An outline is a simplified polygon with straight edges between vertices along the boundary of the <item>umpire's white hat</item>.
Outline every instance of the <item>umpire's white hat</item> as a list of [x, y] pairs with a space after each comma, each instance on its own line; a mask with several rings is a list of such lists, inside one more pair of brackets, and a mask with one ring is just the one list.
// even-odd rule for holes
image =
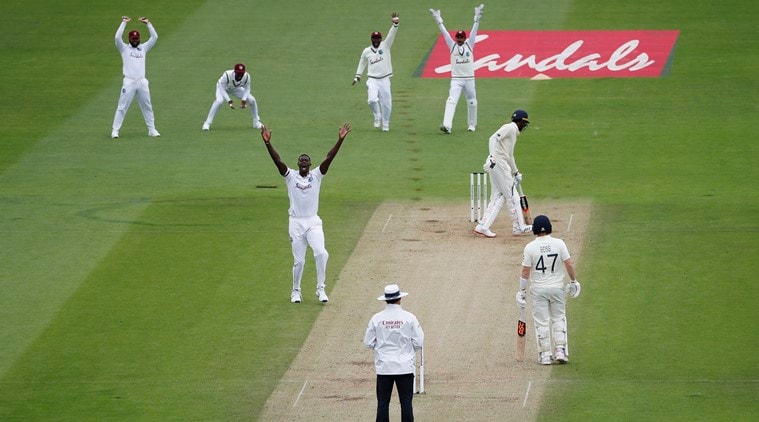
[[377, 300], [388, 301], [398, 299], [406, 296], [409, 294], [406, 292], [401, 292], [399, 286], [396, 284], [391, 284], [384, 287], [384, 295], [378, 297]]

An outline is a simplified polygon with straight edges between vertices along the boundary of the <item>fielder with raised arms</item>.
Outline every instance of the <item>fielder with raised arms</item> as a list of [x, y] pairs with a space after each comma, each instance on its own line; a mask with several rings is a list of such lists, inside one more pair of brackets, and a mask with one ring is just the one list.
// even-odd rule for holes
[[119, 138], [119, 132], [131, 103], [135, 96], [141, 109], [148, 131], [148, 136], [159, 137], [160, 133], [156, 130], [149, 88], [149, 83], [146, 78], [145, 63], [147, 54], [156, 43], [158, 36], [152, 24], [147, 17], [141, 17], [137, 19], [146, 25], [150, 34], [150, 38], [146, 43], [140, 44], [140, 33], [135, 30], [128, 32], [129, 44], [123, 42], [122, 37], [127, 23], [131, 21], [130, 17], [124, 15], [115, 35], [115, 45], [122, 58], [123, 64], [123, 81], [121, 91], [113, 121], [111, 138]]
[[346, 123], [339, 130], [337, 142], [330, 150], [324, 160], [315, 170], [311, 171], [311, 160], [308, 154], [301, 154], [298, 158], [298, 170], [290, 168], [283, 162], [280, 156], [271, 143], [272, 132], [262, 125], [261, 130], [261, 136], [272, 159], [280, 174], [285, 177], [290, 202], [289, 213], [289, 234], [294, 260], [291, 299], [292, 304], [302, 302], [301, 283], [305, 262], [306, 250], [308, 246], [312, 248], [315, 260], [317, 281], [316, 290], [316, 295], [321, 302], [329, 302], [325, 291], [326, 269], [329, 254], [325, 247], [325, 239], [321, 219], [318, 215], [320, 187], [323, 176], [327, 173], [345, 138], [351, 130], [350, 124]]
[[468, 39], [464, 30], [458, 30], [455, 35], [455, 42], [443, 23], [440, 10], [429, 9], [439, 28], [450, 51], [451, 79], [449, 95], [446, 101], [443, 122], [440, 128], [444, 133], [451, 133], [453, 119], [458, 101], [463, 90], [467, 101], [468, 113], [468, 131], [475, 131], [477, 126], [477, 102], [475, 85], [474, 50], [476, 38], [484, 3], [474, 8], [474, 22]]
[[381, 128], [385, 132], [389, 131], [390, 119], [392, 108], [391, 79], [393, 75], [391, 49], [399, 23], [399, 13], [392, 12], [392, 25], [384, 41], [380, 32], [376, 31], [371, 34], [371, 45], [362, 51], [352, 85], [360, 81], [362, 73], [367, 69], [367, 99], [369, 107], [373, 114], [375, 128]]
[[[564, 241], [551, 236], [552, 226], [549, 217], [540, 214], [533, 221], [532, 230], [537, 238], [525, 246], [523, 253], [522, 268], [516, 300], [518, 306], [524, 309], [526, 305], [526, 289], [529, 283], [532, 302], [532, 310], [538, 350], [538, 362], [543, 365], [551, 365], [552, 358], [561, 363], [567, 363], [569, 354], [568, 347], [565, 294], [575, 299], [580, 294], [581, 286], [576, 277], [574, 265], [567, 247]], [[568, 274], [570, 281], [565, 287], [564, 280]]]

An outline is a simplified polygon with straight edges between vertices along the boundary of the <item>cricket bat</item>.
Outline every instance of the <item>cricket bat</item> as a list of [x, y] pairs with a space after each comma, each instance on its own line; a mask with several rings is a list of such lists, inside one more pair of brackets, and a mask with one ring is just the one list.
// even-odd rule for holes
[[525, 224], [530, 225], [532, 224], [532, 220], [531, 215], [529, 210], [529, 206], [527, 198], [524, 193], [522, 188], [521, 183], [517, 183], [517, 187], [520, 198], [520, 205], [522, 209], [523, 217], [524, 215]]
[[519, 307], [519, 317], [517, 329], [517, 342], [516, 351], [515, 355], [516, 361], [521, 362], [524, 360], [525, 351], [526, 333], [526, 319], [525, 315], [526, 311], [524, 307]]

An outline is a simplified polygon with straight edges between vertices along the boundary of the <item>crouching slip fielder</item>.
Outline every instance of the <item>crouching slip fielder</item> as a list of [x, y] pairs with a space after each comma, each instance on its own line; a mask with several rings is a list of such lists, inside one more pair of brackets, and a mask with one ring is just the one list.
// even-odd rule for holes
[[252, 117], [253, 127], [258, 129], [262, 126], [258, 112], [257, 101], [251, 94], [251, 77], [244, 64], [238, 63], [233, 70], [228, 70], [223, 73], [217, 82], [216, 87], [216, 98], [211, 107], [206, 120], [202, 126], [202, 130], [208, 131], [214, 119], [216, 114], [223, 103], [227, 103], [230, 108], [234, 110], [234, 105], [229, 95], [232, 94], [241, 100], [241, 108], [249, 107]]
[[[533, 233], [538, 237], [524, 247], [521, 276], [515, 302], [523, 309], [526, 305], [526, 289], [531, 280], [530, 292], [537, 344], [539, 364], [550, 365], [552, 358], [561, 363], [568, 363], [568, 346], [565, 293], [574, 298], [580, 295], [581, 285], [576, 279], [575, 268], [564, 240], [551, 237], [552, 229], [551, 222], [547, 216], [541, 215], [535, 218], [532, 227]], [[565, 275], [569, 275], [571, 282], [564, 286]], [[552, 342], [554, 351], [552, 355]]]
[[455, 33], [455, 42], [444, 25], [440, 10], [430, 9], [430, 12], [437, 23], [450, 52], [451, 80], [449, 94], [445, 106], [443, 122], [440, 128], [444, 133], [451, 133], [455, 110], [463, 89], [467, 101], [468, 111], [468, 131], [475, 131], [477, 126], [477, 102], [475, 85], [474, 50], [478, 28], [484, 6], [483, 3], [474, 9], [474, 21], [468, 40], [465, 31], [460, 30]]
[[316, 289], [316, 295], [321, 302], [328, 302], [328, 297], [325, 292], [326, 268], [329, 255], [325, 247], [325, 239], [321, 219], [318, 215], [319, 197], [322, 178], [327, 172], [334, 158], [337, 154], [345, 138], [351, 130], [350, 124], [346, 123], [339, 130], [339, 135], [336, 144], [332, 147], [323, 161], [315, 170], [311, 171], [311, 158], [306, 154], [301, 154], [298, 158], [298, 170], [290, 168], [281, 160], [280, 156], [271, 144], [271, 138], [272, 132], [262, 125], [261, 130], [261, 135], [266, 147], [280, 174], [285, 177], [290, 203], [289, 212], [289, 235], [294, 259], [293, 270], [293, 283], [291, 295], [291, 303], [298, 303], [302, 302], [301, 287], [301, 280], [304, 268], [307, 245], [312, 248], [316, 267], [317, 284]]
[[519, 197], [514, 185], [521, 182], [522, 176], [517, 167], [514, 156], [514, 148], [519, 134], [528, 127], [529, 122], [527, 112], [523, 110], [516, 110], [512, 115], [511, 122], [503, 125], [489, 138], [489, 155], [483, 166], [484, 170], [490, 174], [492, 192], [490, 201], [482, 219], [474, 229], [475, 233], [491, 238], [497, 235], [489, 230], [505, 203], [508, 207], [508, 211], [512, 222], [512, 234], [517, 237], [531, 230], [531, 225], [526, 226], [519, 202]]
[[392, 25], [384, 41], [380, 32], [372, 32], [371, 37], [371, 45], [362, 51], [352, 85], [360, 81], [361, 76], [366, 68], [367, 72], [367, 97], [368, 105], [373, 114], [375, 128], [380, 128], [380, 123], [384, 132], [389, 131], [390, 118], [392, 109], [391, 79], [393, 75], [391, 49], [399, 23], [399, 13], [392, 12]]

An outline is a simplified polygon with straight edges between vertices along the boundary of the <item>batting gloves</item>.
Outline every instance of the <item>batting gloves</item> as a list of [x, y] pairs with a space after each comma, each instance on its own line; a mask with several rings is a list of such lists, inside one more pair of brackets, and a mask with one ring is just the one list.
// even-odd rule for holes
[[565, 286], [565, 293], [571, 297], [572, 298], [577, 298], [580, 294], [581, 290], [581, 286], [578, 280], [573, 280]]
[[526, 291], [524, 290], [519, 290], [516, 294], [515, 298], [516, 300], [517, 306], [521, 308], [525, 308], [526, 306]]

